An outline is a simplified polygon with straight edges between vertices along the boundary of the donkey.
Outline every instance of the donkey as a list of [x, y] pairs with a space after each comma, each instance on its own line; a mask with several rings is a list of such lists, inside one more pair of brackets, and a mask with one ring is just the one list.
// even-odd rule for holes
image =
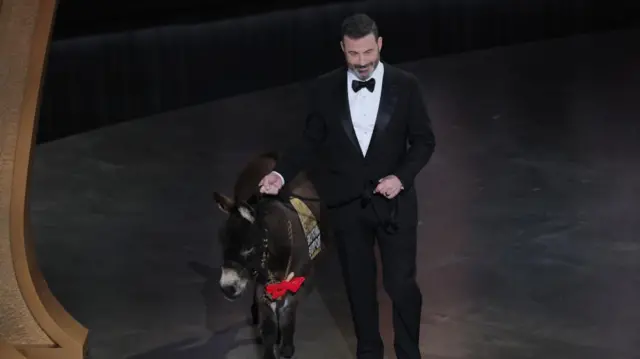
[[294, 338], [297, 306], [299, 302], [309, 291], [309, 279], [312, 275], [317, 253], [323, 254], [330, 246], [330, 233], [327, 221], [326, 208], [319, 199], [315, 187], [303, 171], [282, 188], [279, 196], [260, 195], [258, 187], [259, 180], [274, 168], [278, 157], [277, 153], [265, 153], [250, 161], [241, 172], [236, 181], [233, 198], [214, 192], [214, 198], [218, 206], [227, 216], [219, 234], [223, 251], [223, 260], [219, 285], [224, 296], [232, 301], [240, 297], [250, 283], [254, 285], [253, 302], [251, 309], [253, 323], [259, 327], [260, 339], [264, 348], [263, 359], [290, 358], [295, 354]]

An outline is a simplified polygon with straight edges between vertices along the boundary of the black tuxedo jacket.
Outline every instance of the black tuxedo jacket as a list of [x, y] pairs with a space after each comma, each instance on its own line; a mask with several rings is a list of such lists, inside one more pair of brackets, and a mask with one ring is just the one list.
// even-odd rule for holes
[[415, 204], [414, 178], [428, 162], [434, 151], [435, 139], [430, 120], [427, 114], [418, 80], [412, 74], [385, 63], [380, 103], [372, 138], [365, 157], [362, 153], [351, 120], [348, 97], [347, 69], [340, 68], [321, 76], [310, 83], [308, 90], [309, 113], [300, 141], [283, 153], [274, 169], [284, 177], [285, 182], [290, 181], [301, 170], [316, 168], [312, 176], [322, 198], [330, 206], [358, 195], [373, 181], [377, 183], [379, 179], [392, 174], [399, 178], [405, 188], [397, 198], [402, 201], [404, 197]]

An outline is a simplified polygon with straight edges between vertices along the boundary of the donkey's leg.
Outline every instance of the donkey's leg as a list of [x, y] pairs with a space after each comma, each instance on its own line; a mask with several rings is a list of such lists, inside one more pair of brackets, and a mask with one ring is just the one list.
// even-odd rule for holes
[[285, 304], [281, 307], [280, 306], [278, 315], [279, 319], [279, 325], [282, 337], [281, 355], [286, 358], [290, 358], [294, 356], [295, 350], [294, 339], [296, 323], [297, 302], [295, 298], [290, 297], [285, 299]]
[[278, 319], [274, 304], [263, 301], [259, 301], [258, 306], [260, 321], [260, 334], [264, 350], [263, 359], [279, 359], [278, 340]]
[[251, 315], [252, 325], [258, 325], [259, 323], [258, 302], [258, 295], [257, 286], [258, 285], [254, 286], [253, 301], [251, 307]]

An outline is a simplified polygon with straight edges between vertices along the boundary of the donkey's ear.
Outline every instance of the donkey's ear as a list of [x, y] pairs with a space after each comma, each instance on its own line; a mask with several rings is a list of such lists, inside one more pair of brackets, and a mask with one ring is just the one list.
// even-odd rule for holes
[[222, 211], [226, 213], [230, 213], [234, 208], [235, 206], [235, 202], [230, 198], [224, 195], [217, 192], [214, 192], [214, 199], [218, 206]]
[[246, 220], [251, 223], [254, 223], [255, 219], [255, 216], [251, 207], [244, 203], [242, 203], [237, 206], [237, 210], [240, 215]]

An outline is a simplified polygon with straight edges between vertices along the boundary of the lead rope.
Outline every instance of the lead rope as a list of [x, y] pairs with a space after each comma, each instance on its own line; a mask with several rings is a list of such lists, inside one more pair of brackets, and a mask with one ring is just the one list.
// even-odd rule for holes
[[[360, 200], [362, 208], [371, 205], [379, 224], [386, 233], [391, 234], [395, 234], [398, 230], [397, 218], [397, 213], [399, 209], [398, 198], [397, 196], [390, 200], [391, 209], [390, 210], [389, 218], [383, 220], [383, 219], [372, 200], [372, 193], [376, 183], [370, 180], [369, 187], [364, 188], [363, 193], [339, 202], [333, 205], [327, 207], [328, 209], [339, 208]], [[291, 190], [287, 195], [280, 191], [275, 197], [279, 199], [286, 207], [295, 211], [287, 201], [286, 197], [299, 199], [303, 201], [316, 202], [321, 202], [320, 198], [313, 198], [294, 194]]]
[[290, 252], [288, 262], [285, 273], [286, 277], [285, 280], [289, 280], [290, 272], [293, 258], [294, 244], [293, 234], [292, 223], [290, 219], [287, 220], [288, 228], [288, 234], [290, 242]]

